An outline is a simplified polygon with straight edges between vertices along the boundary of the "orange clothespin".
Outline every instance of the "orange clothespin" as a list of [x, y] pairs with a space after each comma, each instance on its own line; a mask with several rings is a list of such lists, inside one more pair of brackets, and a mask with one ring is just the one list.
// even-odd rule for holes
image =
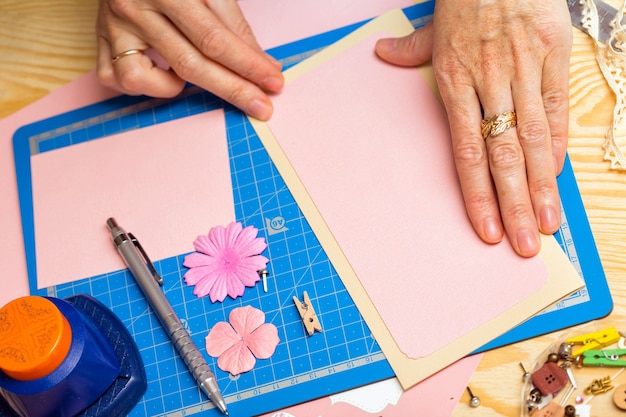
[[590, 350], [598, 350], [608, 346], [619, 341], [620, 335], [614, 327], [613, 327], [567, 339], [566, 342], [573, 345], [583, 345], [572, 352], [572, 357], [576, 358], [584, 352]]
[[305, 290], [303, 293], [304, 300], [302, 303], [296, 296], [292, 297], [295, 304], [302, 319], [307, 332], [310, 337], [315, 331], [321, 332], [322, 328], [320, 323], [317, 317], [307, 292]]

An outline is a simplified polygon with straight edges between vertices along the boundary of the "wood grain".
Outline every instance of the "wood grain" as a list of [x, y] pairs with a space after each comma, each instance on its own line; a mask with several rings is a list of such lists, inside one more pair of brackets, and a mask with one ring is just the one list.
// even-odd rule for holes
[[95, 20], [98, 2], [94, 0], [1, 0], [0, 8], [0, 117], [6, 116], [53, 91], [91, 69], [95, 66]]
[[[624, 263], [626, 252], [626, 172], [611, 171], [608, 162], [604, 161], [602, 145], [606, 131], [611, 121], [614, 99], [596, 63], [593, 44], [587, 36], [575, 29], [570, 78], [570, 103], [571, 109], [569, 153], [585, 206], [615, 302], [614, 310], [609, 316], [601, 320], [599, 325], [616, 325], [626, 331], [626, 267]], [[7, 116], [95, 67], [95, 38], [94, 31], [97, 8], [97, 0], [0, 0], [0, 117]], [[481, 398], [482, 404], [479, 408], [469, 408], [469, 396], [465, 392], [454, 412], [454, 417], [512, 417], [520, 414], [522, 384], [520, 362], [529, 366], [556, 336], [547, 335], [485, 353], [470, 383], [473, 392]], [[618, 415], [608, 396], [595, 398], [592, 403], [592, 415], [596, 417]]]

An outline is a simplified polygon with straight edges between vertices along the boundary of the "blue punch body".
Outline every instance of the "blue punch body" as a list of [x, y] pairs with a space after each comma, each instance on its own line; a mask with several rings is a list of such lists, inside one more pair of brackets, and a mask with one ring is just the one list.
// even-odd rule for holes
[[17, 381], [0, 372], [0, 392], [6, 402], [0, 401], [0, 416], [29, 416], [33, 417], [56, 416], [69, 416], [124, 415], [131, 409], [145, 391], [146, 383], [142, 363], [132, 339], [123, 325], [113, 313], [94, 299], [85, 295], [76, 295], [65, 300], [49, 298], [67, 319], [72, 329], [72, 342], [67, 357], [58, 368], [45, 377], [31, 381]]

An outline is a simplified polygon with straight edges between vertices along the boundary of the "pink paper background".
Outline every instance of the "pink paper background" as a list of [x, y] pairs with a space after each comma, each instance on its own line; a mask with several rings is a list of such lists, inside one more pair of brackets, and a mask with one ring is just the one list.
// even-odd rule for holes
[[[464, 391], [467, 384], [481, 359], [483, 355], [473, 355], [463, 359], [435, 374], [402, 394], [397, 404], [389, 404], [380, 412], [371, 413], [344, 402], [332, 404], [331, 397], [325, 397], [262, 416], [263, 417], [381, 417], [405, 417], [409, 416], [448, 417], [452, 414]], [[387, 393], [381, 391], [380, 396], [384, 397]]]
[[547, 279], [547, 270], [540, 257], [525, 259], [517, 256], [506, 242], [492, 246], [482, 243], [473, 230], [466, 215], [453, 161], [446, 115], [434, 95], [416, 69], [396, 67], [383, 63], [373, 53], [374, 42], [387, 34], [382, 33], [370, 38], [292, 82], [275, 100], [275, 112], [269, 126], [401, 350], [411, 358], [423, 358], [490, 320], [541, 288]]
[[193, 251], [192, 241], [215, 225], [226, 225], [235, 220], [233, 199], [223, 110], [219, 109], [173, 121], [130, 131], [36, 155], [31, 158], [38, 281], [39, 287], [45, 287], [123, 268], [124, 264], [114, 248], [105, 222], [108, 217], [115, 217], [119, 224], [136, 235], [152, 259], [157, 260]]
[[403, 8], [415, 4], [410, 0], [314, 0], [239, 0], [239, 5], [253, 30], [258, 42], [264, 50], [285, 44], [289, 42], [306, 38], [311, 36], [377, 16], [387, 11], [397, 8]]
[[[0, 227], [3, 231], [4, 238], [0, 240], [0, 261], [4, 269], [3, 276], [0, 280], [0, 305], [4, 305], [11, 300], [29, 293], [23, 244], [12, 144], [12, 136], [19, 127], [48, 117], [116, 96], [117, 92], [107, 89], [100, 85], [95, 76], [95, 71], [91, 71], [34, 103], [0, 121], [0, 188], [4, 193], [0, 203]], [[378, 0], [351, 1], [351, 7], [346, 7], [346, 3], [329, 0], [318, 2], [299, 0], [241, 0], [240, 5], [261, 44], [268, 48], [283, 44], [333, 28], [340, 27], [367, 18], [375, 16], [383, 10], [411, 5], [411, 1], [405, 0], [382, 1]]]
[[20, 126], [63, 112], [115, 96], [116, 93], [101, 86], [97, 81], [94, 72], [90, 72], [67, 85], [0, 121], [0, 187], [3, 191], [3, 197], [0, 201], [0, 227], [3, 231], [4, 238], [0, 240], [0, 262], [3, 266], [3, 273], [0, 279], [0, 305], [4, 305], [13, 299], [29, 293], [18, 199], [12, 141], [13, 134]]
[[[4, 271], [0, 281], [0, 306], [19, 296], [28, 294], [28, 283], [24, 255], [11, 140], [14, 132], [21, 126], [50, 116], [113, 97], [118, 93], [102, 87], [97, 81], [93, 70], [87, 74], [51, 93], [42, 99], [0, 121], [0, 188], [4, 193], [0, 203], [0, 227], [3, 231], [4, 238], [0, 240], [0, 260]], [[335, 22], [330, 26], [339, 27], [378, 14], [381, 8], [403, 7], [409, 5], [410, 1], [397, 2], [364, 0], [350, 3], [352, 8], [344, 8], [345, 2], [326, 0], [319, 2], [280, 0], [280, 7], [276, 6], [279, 0], [244, 0], [241, 4], [261, 44], [268, 48], [324, 31], [330, 21]], [[434, 417], [449, 416], [481, 356], [475, 356], [451, 366], [405, 393], [399, 403], [397, 417], [406, 416], [418, 409]], [[326, 398], [305, 404], [311, 417], [325, 415], [325, 408], [330, 407], [330, 401]], [[351, 408], [350, 415], [359, 416], [358, 410]], [[306, 32], [301, 32], [305, 21], [309, 22]], [[303, 5], [315, 5], [313, 10]], [[288, 7], [297, 3], [298, 7]], [[275, 38], [282, 34], [285, 38]], [[452, 396], [455, 401], [447, 401]], [[259, 6], [249, 8], [245, 5]], [[292, 24], [297, 20], [301, 24]], [[305, 415], [295, 414], [300, 417]]]

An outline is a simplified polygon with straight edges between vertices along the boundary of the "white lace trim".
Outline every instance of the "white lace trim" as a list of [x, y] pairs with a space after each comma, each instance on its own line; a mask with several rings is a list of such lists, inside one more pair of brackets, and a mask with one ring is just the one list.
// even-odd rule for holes
[[626, 149], [626, 132], [620, 132], [619, 128], [624, 126], [626, 115], [626, 0], [611, 23], [612, 32], [605, 45], [598, 40], [599, 24], [598, 12], [594, 0], [580, 0], [583, 10], [581, 22], [583, 26], [594, 40], [597, 52], [596, 58], [606, 80], [616, 97], [616, 104], [614, 109], [612, 123], [607, 132], [605, 141], [603, 145], [605, 152], [604, 159], [610, 162], [611, 169], [626, 170], [626, 158], [622, 150], [622, 144]]

